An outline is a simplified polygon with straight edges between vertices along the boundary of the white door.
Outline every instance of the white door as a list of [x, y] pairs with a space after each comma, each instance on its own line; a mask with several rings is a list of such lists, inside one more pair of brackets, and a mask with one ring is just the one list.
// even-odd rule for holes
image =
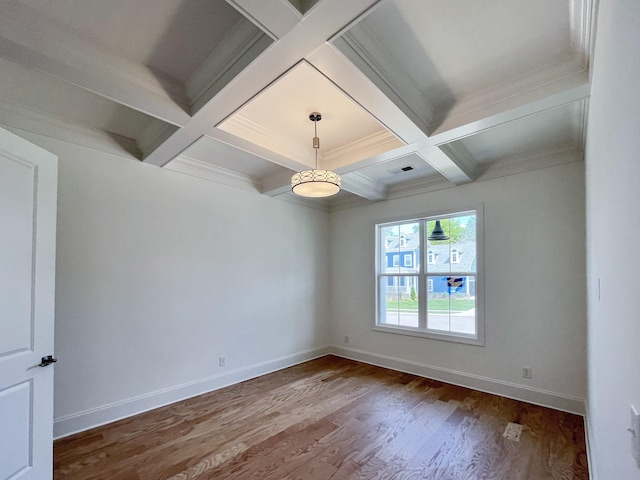
[[57, 157], [50, 153], [0, 128], [0, 479], [45, 480], [52, 478], [53, 366], [39, 367], [42, 358], [53, 354], [54, 296], [57, 185]]

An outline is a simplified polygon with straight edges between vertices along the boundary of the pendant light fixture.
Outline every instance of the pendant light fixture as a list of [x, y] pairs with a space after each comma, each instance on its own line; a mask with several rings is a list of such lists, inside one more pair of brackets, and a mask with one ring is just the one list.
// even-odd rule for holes
[[431, 235], [428, 236], [428, 240], [437, 241], [441, 241], [448, 240], [449, 238], [444, 231], [441, 226], [440, 220], [436, 220], [436, 222], [433, 230], [432, 231]]
[[293, 193], [301, 196], [318, 198], [331, 196], [337, 194], [341, 188], [341, 179], [339, 175], [328, 170], [318, 169], [318, 160], [319, 138], [317, 135], [317, 123], [323, 118], [319, 112], [314, 112], [309, 115], [309, 119], [314, 123], [314, 129], [315, 135], [313, 138], [313, 147], [315, 151], [315, 169], [302, 171], [293, 175], [291, 180]]

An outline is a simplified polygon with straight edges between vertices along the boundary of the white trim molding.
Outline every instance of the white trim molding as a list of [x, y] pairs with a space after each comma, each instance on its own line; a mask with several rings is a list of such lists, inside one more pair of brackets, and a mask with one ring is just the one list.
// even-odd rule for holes
[[143, 395], [54, 419], [54, 438], [59, 439], [79, 432], [110, 423], [195, 396], [203, 394], [311, 360], [330, 354], [330, 347], [324, 346], [288, 355], [225, 372], [217, 375], [153, 392]]
[[175, 159], [166, 164], [163, 168], [173, 171], [189, 175], [209, 181], [254, 192], [261, 192], [262, 186], [250, 177], [225, 168], [221, 167], [196, 159], [184, 155], [180, 155]]
[[585, 399], [585, 408], [584, 421], [585, 433], [586, 449], [589, 473], [590, 480], [598, 480], [597, 473], [595, 466], [595, 454], [594, 456], [595, 446], [594, 441], [595, 437], [592, 428], [592, 424], [590, 418], [590, 411], [588, 399]]
[[[323, 346], [250, 365], [206, 378], [127, 399], [54, 419], [54, 438], [58, 439], [136, 415], [180, 401], [210, 392], [330, 354], [369, 364], [404, 372], [505, 397], [580, 415], [585, 415], [585, 399], [573, 397], [489, 378], [365, 351], [335, 346]], [[591, 463], [592, 433], [586, 416], [585, 425], [590, 475], [595, 479]]]
[[563, 411], [580, 415], [585, 415], [585, 403], [584, 399], [495, 379], [430, 365], [406, 360], [395, 357], [354, 349], [335, 346], [330, 351], [334, 355], [382, 367], [400, 371], [472, 389]]

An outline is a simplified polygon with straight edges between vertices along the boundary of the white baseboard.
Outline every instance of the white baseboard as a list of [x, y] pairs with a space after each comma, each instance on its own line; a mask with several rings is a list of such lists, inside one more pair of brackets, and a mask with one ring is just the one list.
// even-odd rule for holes
[[304, 351], [226, 372], [221, 374], [147, 394], [54, 419], [54, 438], [57, 439], [132, 416], [182, 400], [218, 389], [320, 357], [331, 353], [331, 347], [326, 346]]
[[580, 415], [585, 415], [585, 403], [584, 399], [565, 395], [503, 381], [462, 372], [405, 360], [399, 358], [343, 347], [334, 346], [330, 349], [332, 354], [374, 365], [392, 369], [457, 385], [526, 402]]
[[[582, 399], [480, 376], [364, 351], [336, 346], [324, 346], [248, 366], [196, 381], [184, 384], [58, 418], [54, 420], [54, 438], [57, 439], [132, 416], [179, 401], [225, 387], [310, 360], [330, 354], [366, 363], [409, 373], [481, 391], [581, 415], [585, 415], [585, 401]], [[587, 444], [589, 450], [591, 434], [587, 417], [585, 417]], [[591, 456], [588, 450], [589, 461], [591, 462]]]

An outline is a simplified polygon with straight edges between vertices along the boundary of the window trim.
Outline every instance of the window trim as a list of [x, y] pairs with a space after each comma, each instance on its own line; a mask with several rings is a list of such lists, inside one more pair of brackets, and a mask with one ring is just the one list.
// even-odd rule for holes
[[400, 265], [400, 255], [398, 254], [392, 254], [392, 267], [399, 267]]
[[[483, 204], [429, 212], [418, 215], [399, 216], [391, 219], [377, 221], [373, 222], [374, 239], [374, 270], [375, 310], [372, 322], [372, 331], [397, 334], [478, 346], [485, 346], [484, 303], [484, 259]], [[381, 238], [382, 227], [404, 223], [418, 222], [422, 220], [427, 221], [460, 216], [475, 212], [476, 216], [476, 272], [475, 276], [476, 302], [476, 336], [454, 333], [439, 333], [433, 330], [402, 326], [392, 326], [377, 323], [380, 312], [380, 298], [379, 278], [381, 274], [381, 267], [386, 266], [384, 253], [380, 246], [385, 240]], [[394, 274], [398, 276], [418, 276], [418, 292], [427, 292], [426, 245], [421, 237], [417, 261], [420, 267], [418, 272], [411, 274]], [[426, 311], [426, 295], [419, 295], [419, 305], [420, 311]], [[452, 275], [468, 276], [461, 272], [451, 272]]]
[[[403, 260], [403, 266], [406, 267], [413, 267], [413, 255], [411, 254], [405, 254]], [[407, 261], [408, 259], [408, 263]]]

